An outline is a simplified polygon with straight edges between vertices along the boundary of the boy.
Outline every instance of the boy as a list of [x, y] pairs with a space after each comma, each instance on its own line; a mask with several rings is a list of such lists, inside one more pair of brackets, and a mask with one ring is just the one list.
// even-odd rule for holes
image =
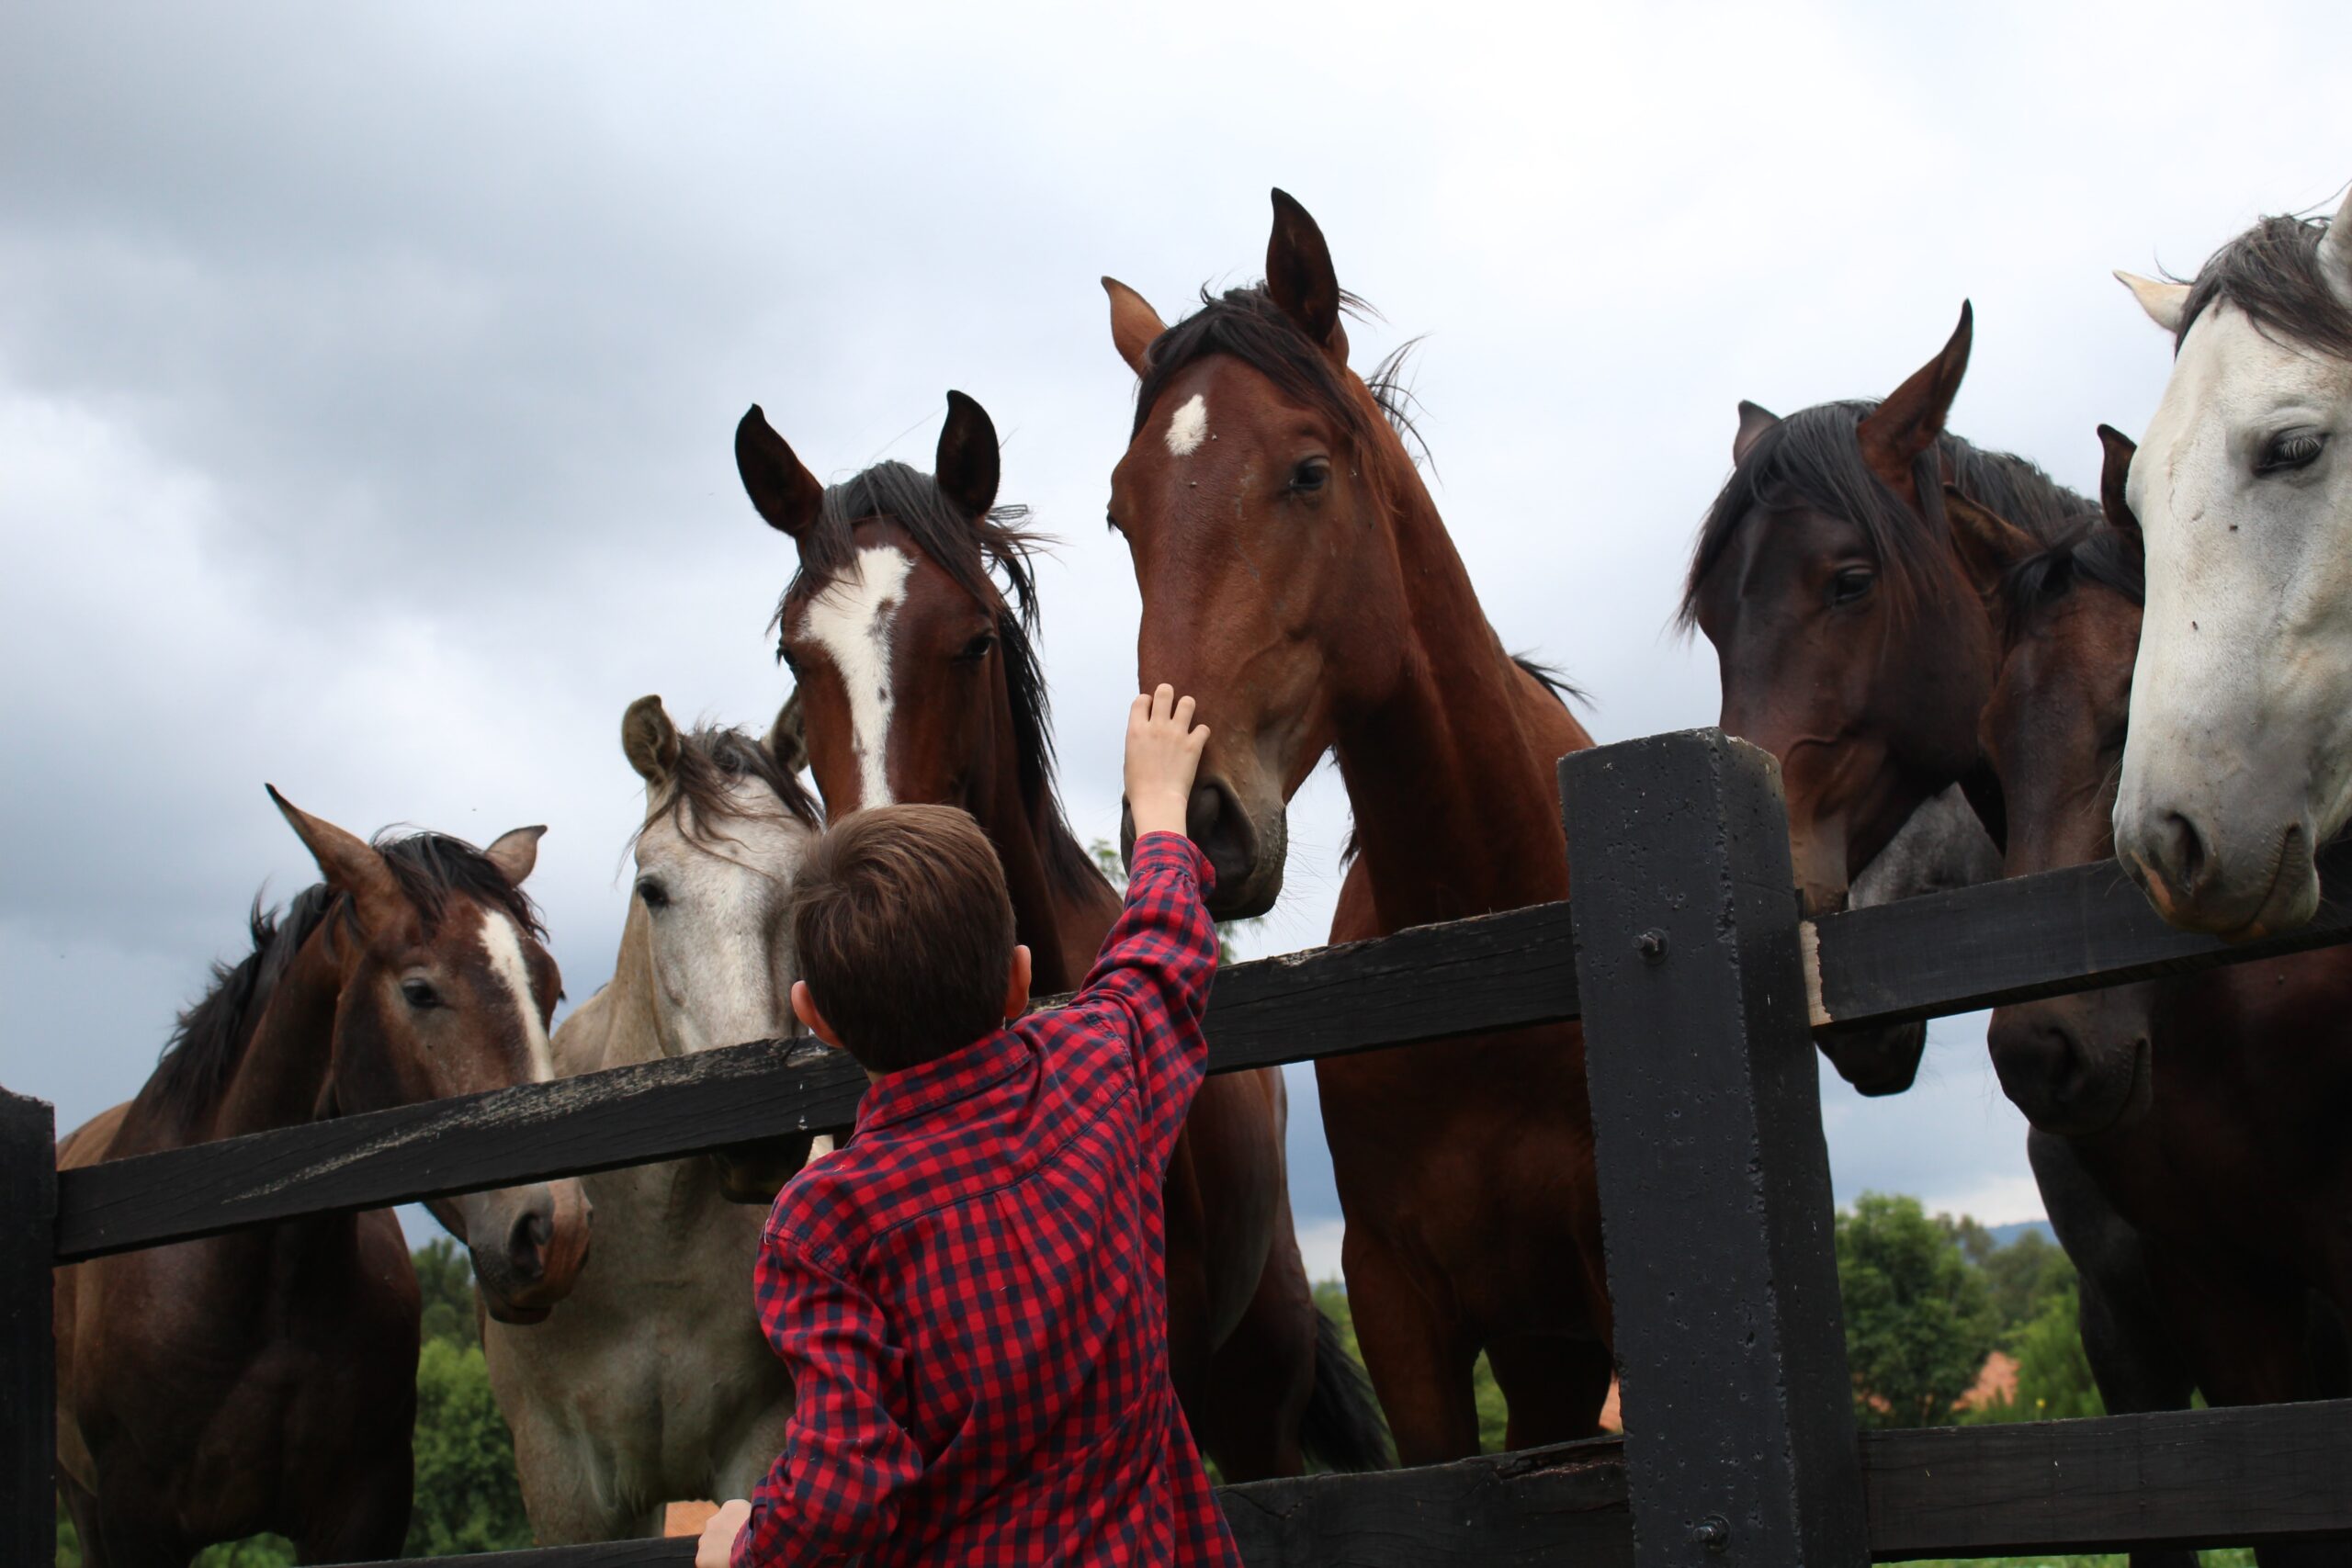
[[1210, 868], [1183, 834], [1187, 801], [1208, 729], [1190, 725], [1194, 704], [1163, 685], [1130, 709], [1124, 776], [1136, 838], [1125, 908], [1084, 987], [1066, 1008], [1026, 1018], [1031, 955], [1016, 944], [1001, 864], [976, 823], [952, 807], [889, 807], [862, 811], [828, 829], [801, 867], [793, 923], [804, 976], [792, 992], [796, 1012], [821, 1041], [852, 1053], [870, 1077], [853, 1140], [785, 1188], [764, 1231], [754, 1282], [765, 1332], [795, 1376], [796, 1405], [783, 1453], [752, 1500], [727, 1503], [703, 1534], [697, 1568], [805, 1568], [817, 1564], [1240, 1563], [1168, 1379], [1162, 1190], [1167, 1162], [1205, 1066], [1201, 1022], [1217, 949], [1203, 897]]

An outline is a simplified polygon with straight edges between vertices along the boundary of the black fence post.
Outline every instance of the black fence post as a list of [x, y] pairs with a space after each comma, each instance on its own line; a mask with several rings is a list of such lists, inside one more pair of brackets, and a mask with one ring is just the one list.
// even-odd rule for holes
[[55, 1423], [51, 1267], [54, 1248], [55, 1175], [53, 1110], [49, 1103], [0, 1090], [0, 1562], [35, 1564], [52, 1562], [56, 1550], [54, 1455]]
[[1869, 1560], [1867, 1523], [1833, 1249], [1833, 1209], [1779, 771], [1769, 753], [1712, 729], [1657, 736], [1570, 755], [1559, 766], [1572, 882], [1571, 915], [1586, 1038], [1637, 1564], [1642, 1568], [1710, 1568], [1718, 1564], [1858, 1568]]

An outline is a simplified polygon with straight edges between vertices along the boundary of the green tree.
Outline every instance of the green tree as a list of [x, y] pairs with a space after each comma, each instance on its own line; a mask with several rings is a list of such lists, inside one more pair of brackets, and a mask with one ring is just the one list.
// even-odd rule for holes
[[1957, 1399], [1973, 1385], [1997, 1329], [1984, 1276], [1967, 1262], [1952, 1228], [1929, 1220], [1916, 1199], [1865, 1193], [1836, 1219], [1835, 1240], [1858, 1419], [1872, 1426], [1924, 1426], [1951, 1421]]
[[2075, 1270], [2064, 1250], [2035, 1231], [2027, 1231], [2007, 1246], [1991, 1250], [1976, 1261], [1983, 1270], [1998, 1323], [1998, 1336], [2002, 1346], [2016, 1354], [2019, 1336], [2040, 1317], [2048, 1302], [2075, 1289]]
[[480, 1346], [481, 1338], [470, 1259], [463, 1248], [447, 1237], [435, 1237], [412, 1255], [422, 1298], [422, 1337], [425, 1342], [441, 1341], [456, 1346]]
[[2077, 1289], [2070, 1278], [2064, 1287], [2049, 1295], [2015, 1337], [2013, 1350], [2018, 1363], [2015, 1396], [1986, 1406], [1978, 1418], [1987, 1421], [2056, 1419], [2106, 1415], [2079, 1334]]
[[506, 1550], [529, 1546], [532, 1539], [519, 1493], [511, 1434], [492, 1397], [481, 1348], [433, 1338], [424, 1345], [419, 1363], [414, 1505], [404, 1553], [413, 1556]]

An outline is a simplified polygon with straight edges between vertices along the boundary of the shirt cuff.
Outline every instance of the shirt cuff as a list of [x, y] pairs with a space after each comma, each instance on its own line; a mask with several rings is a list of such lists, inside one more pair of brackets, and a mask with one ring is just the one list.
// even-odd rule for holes
[[1129, 879], [1139, 878], [1150, 870], [1180, 870], [1191, 872], [1204, 897], [1215, 888], [1216, 877], [1212, 863], [1187, 835], [1170, 830], [1157, 830], [1144, 834], [1134, 841]]

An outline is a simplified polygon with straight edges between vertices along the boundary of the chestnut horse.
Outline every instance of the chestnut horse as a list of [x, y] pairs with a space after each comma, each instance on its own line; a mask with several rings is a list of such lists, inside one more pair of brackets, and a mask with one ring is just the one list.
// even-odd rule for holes
[[[951, 391], [933, 477], [888, 462], [825, 491], [753, 407], [736, 433], [741, 477], [762, 516], [796, 541], [800, 565], [776, 612], [780, 655], [797, 679], [810, 766], [831, 820], [870, 805], [909, 801], [957, 805], [973, 815], [999, 851], [1038, 995], [1074, 990], [1091, 968], [1122, 901], [1066, 826], [1055, 791], [1046, 692], [1035, 650], [1036, 604], [1022, 509], [996, 505], [1000, 471], [996, 431], [978, 402]], [[1376, 1413], [1330, 1322], [1316, 1309], [1295, 1241], [1283, 1157], [1286, 1103], [1278, 1070], [1212, 1076], [1200, 1089], [1170, 1166], [1166, 1186], [1170, 1371], [1195, 1438], [1230, 1482], [1299, 1473], [1308, 1454], [1340, 1469], [1373, 1469], [1387, 1462]]]
[[[1335, 752], [1354, 811], [1356, 846], [1330, 935], [1340, 942], [1562, 898], [1569, 892], [1555, 764], [1591, 741], [1543, 676], [1513, 660], [1497, 638], [1379, 391], [1348, 368], [1342, 293], [1323, 236], [1303, 207], [1277, 190], [1264, 284], [1210, 299], [1171, 330], [1136, 292], [1108, 278], [1114, 343], [1139, 379], [1131, 444], [1113, 474], [1109, 522], [1128, 542], [1142, 598], [1139, 681], [1193, 694], [1211, 731], [1187, 825], [1216, 869], [1215, 913], [1236, 918], [1269, 909], [1283, 884], [1286, 803], [1327, 752]], [[1580, 1027], [1570, 1023], [1317, 1062], [1324, 1121], [1346, 1223], [1342, 1259], [1360, 1341], [1405, 1463], [1434, 1463], [1478, 1450], [1472, 1366], [1483, 1348], [1507, 1399], [1512, 1448], [1592, 1435], [1611, 1379], [1611, 1335]]]
[[[1997, 840], [2004, 829], [1999, 787], [1979, 740], [1979, 722], [1999, 670], [2000, 646], [1943, 513], [1945, 475], [2022, 522], [2036, 539], [2055, 538], [2096, 517], [2096, 503], [2056, 484], [2026, 459], [1974, 447], [1944, 428], [1973, 347], [1973, 310], [1965, 305], [1948, 344], [1883, 401], [1826, 402], [1782, 418], [1741, 402], [1732, 472], [1705, 516], [1687, 580], [1679, 619], [1703, 631], [1719, 654], [1723, 727], [1772, 750], [1782, 763], [1793, 857], [1808, 913], [1846, 906], [1851, 876], [1885, 851], [1905, 822], [1960, 785]], [[2035, 1132], [2027, 1150], [2053, 1226], [2082, 1276], [2083, 1337], [2104, 1397], [2116, 1413], [2180, 1407], [2188, 1395], [2131, 1226], [2120, 1219], [2064, 1139]], [[1865, 1093], [1897, 1092], [1911, 1084], [1926, 1039], [1923, 1026], [1823, 1035], [1820, 1044], [1842, 1076]], [[2142, 1552], [2142, 1565], [2187, 1559]]]
[[[2352, 951], [2338, 947], [2169, 979], [2012, 1006], [1996, 1010], [1989, 1042], [2006, 1091], [2039, 1127], [2065, 1135], [2099, 1189], [2143, 1237], [2147, 1268], [2181, 1357], [2182, 1373], [2216, 1406], [2337, 1396], [2347, 1393], [2343, 1316], [2352, 1306], [2352, 1256], [2342, 1218], [2352, 1200], [2352, 1146], [2342, 1137], [2340, 1108], [2352, 1092]], [[2047, 545], [1956, 494], [1947, 502], [1957, 539], [1991, 605], [2005, 653], [1982, 730], [2007, 808], [2007, 871], [2013, 875], [2108, 859], [2114, 852], [2112, 812], [2127, 731], [2143, 602], [2142, 535], [2121, 498], [2131, 444], [2103, 428], [2109, 450], [2106, 523]], [[2352, 1562], [2352, 1545], [2263, 1548], [2262, 1562]]]
[[[389, 1558], [401, 1551], [411, 1509], [419, 1299], [406, 1245], [392, 1212], [322, 1214], [90, 1261], [54, 1271], [60, 1484], [91, 1568], [178, 1567], [204, 1545], [272, 1530], [291, 1538], [304, 1562]], [[539, 828], [515, 829], [482, 852], [435, 833], [368, 842], [277, 800], [326, 879], [295, 898], [281, 921], [254, 913], [252, 954], [216, 972], [211, 991], [185, 1015], [155, 1073], [133, 1100], [102, 1113], [60, 1144], [61, 1168], [549, 1077], [548, 1022], [560, 983], [520, 883], [534, 864]], [[468, 1245], [488, 1312], [507, 1322], [537, 1321], [568, 1292], [587, 1250], [589, 1214], [578, 1182], [568, 1180], [435, 1201], [433, 1213]]]

